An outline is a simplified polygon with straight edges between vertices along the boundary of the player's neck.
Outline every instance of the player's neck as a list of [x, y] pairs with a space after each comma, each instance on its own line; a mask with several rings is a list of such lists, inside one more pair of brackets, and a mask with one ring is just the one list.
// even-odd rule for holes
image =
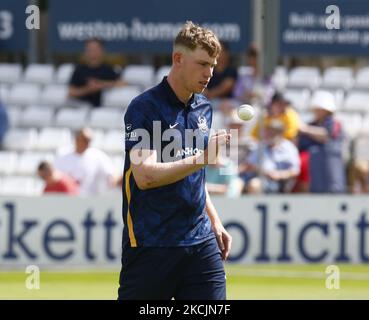
[[185, 104], [189, 101], [193, 94], [193, 93], [188, 91], [182, 84], [179, 78], [174, 75], [172, 71], [171, 71], [168, 76], [167, 79], [168, 83], [176, 95], [179, 100]]

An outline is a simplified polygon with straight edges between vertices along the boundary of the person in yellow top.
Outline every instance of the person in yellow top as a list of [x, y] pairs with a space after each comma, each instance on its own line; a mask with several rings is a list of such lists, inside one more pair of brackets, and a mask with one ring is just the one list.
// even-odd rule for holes
[[[268, 109], [268, 113], [263, 120], [264, 128], [268, 126], [272, 120], [278, 120], [283, 123], [284, 127], [283, 137], [294, 142], [298, 134], [300, 120], [299, 116], [295, 110], [290, 107], [289, 101], [285, 99], [281, 93], [275, 93], [272, 98], [270, 105]], [[251, 131], [251, 136], [258, 140], [260, 136], [260, 129], [258, 121]]]

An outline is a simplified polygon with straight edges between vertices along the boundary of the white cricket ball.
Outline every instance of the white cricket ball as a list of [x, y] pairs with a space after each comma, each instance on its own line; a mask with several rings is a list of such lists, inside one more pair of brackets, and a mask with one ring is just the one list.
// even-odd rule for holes
[[246, 104], [242, 104], [244, 105], [239, 106], [238, 110], [238, 114], [239, 118], [245, 121], [249, 121], [250, 120], [254, 117], [255, 113], [254, 108], [250, 105]]

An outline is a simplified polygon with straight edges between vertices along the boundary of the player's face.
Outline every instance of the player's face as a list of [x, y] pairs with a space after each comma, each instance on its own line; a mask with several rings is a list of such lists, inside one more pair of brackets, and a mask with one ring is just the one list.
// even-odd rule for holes
[[183, 54], [182, 73], [182, 80], [186, 88], [189, 92], [202, 93], [207, 86], [213, 74], [213, 70], [217, 62], [216, 57], [210, 57], [208, 53], [203, 49], [197, 48], [193, 51], [189, 51]]

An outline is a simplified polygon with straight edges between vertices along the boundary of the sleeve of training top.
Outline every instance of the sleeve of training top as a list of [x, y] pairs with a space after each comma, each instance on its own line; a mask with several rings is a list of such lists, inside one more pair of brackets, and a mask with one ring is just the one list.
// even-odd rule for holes
[[[129, 105], [124, 117], [125, 137], [125, 149], [127, 153], [135, 147], [142, 149], [148, 149], [153, 150], [153, 122], [155, 118], [155, 114], [154, 107], [149, 103], [136, 98]], [[162, 139], [159, 135], [158, 139]]]

